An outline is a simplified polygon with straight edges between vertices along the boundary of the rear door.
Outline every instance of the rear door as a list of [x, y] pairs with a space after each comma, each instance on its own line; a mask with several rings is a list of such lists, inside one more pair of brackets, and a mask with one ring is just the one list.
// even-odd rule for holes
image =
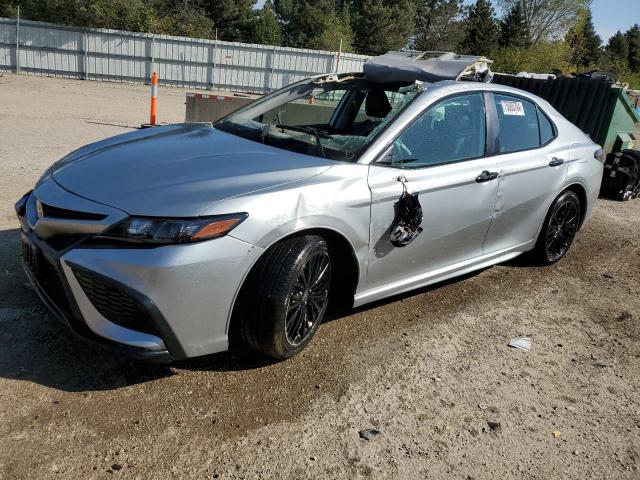
[[484, 245], [484, 254], [491, 253], [525, 244], [536, 238], [539, 229], [553, 200], [564, 184], [567, 173], [567, 163], [572, 160], [572, 150], [558, 140], [555, 127], [541, 109], [533, 102], [523, 97], [495, 93], [490, 96], [495, 100], [488, 106], [498, 128], [498, 155], [494, 157], [495, 165], [499, 173], [498, 182], [498, 189], [493, 220]]

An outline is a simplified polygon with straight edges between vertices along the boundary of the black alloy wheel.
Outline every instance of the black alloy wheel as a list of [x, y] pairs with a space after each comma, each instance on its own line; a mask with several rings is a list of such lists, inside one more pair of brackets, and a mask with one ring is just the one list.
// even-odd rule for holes
[[570, 247], [580, 226], [581, 220], [581, 205], [578, 197], [573, 191], [565, 191], [554, 201], [548, 213], [540, 233], [535, 247], [533, 251], [533, 256], [537, 263], [544, 265], [549, 265], [558, 261], [566, 254]]
[[300, 273], [287, 300], [287, 306], [285, 331], [288, 342], [295, 347], [306, 341], [309, 336], [315, 329], [325, 314], [329, 300], [329, 291], [331, 276], [331, 264], [328, 252], [324, 251], [319, 251], [307, 260]]
[[559, 259], [565, 254], [573, 240], [578, 228], [580, 213], [578, 204], [570, 198], [558, 205], [554, 210], [547, 227], [545, 243], [548, 257], [551, 262], [555, 261]]
[[236, 327], [243, 344], [256, 351], [277, 359], [286, 359], [300, 352], [311, 340], [323, 320], [330, 302], [332, 267], [332, 259], [326, 239], [316, 235], [302, 235], [284, 239], [268, 249], [252, 271], [241, 293]]

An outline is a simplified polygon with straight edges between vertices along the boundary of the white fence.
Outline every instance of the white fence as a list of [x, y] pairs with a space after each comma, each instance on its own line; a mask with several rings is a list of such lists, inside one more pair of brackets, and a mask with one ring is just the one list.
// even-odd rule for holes
[[265, 93], [312, 75], [334, 71], [361, 71], [363, 62], [369, 57], [353, 54], [342, 54], [340, 61], [336, 52], [289, 48], [120, 31], [107, 29], [86, 29], [40, 22], [0, 18], [0, 69], [35, 75], [55, 76], [104, 81], [148, 83], [152, 72], [158, 72], [161, 84], [195, 88]]

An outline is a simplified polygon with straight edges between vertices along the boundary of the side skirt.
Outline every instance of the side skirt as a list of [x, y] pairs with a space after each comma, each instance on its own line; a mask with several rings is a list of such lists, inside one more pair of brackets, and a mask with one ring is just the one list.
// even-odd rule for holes
[[364, 291], [355, 295], [354, 307], [356, 307], [394, 295], [440, 282], [497, 264], [510, 260], [531, 249], [535, 243], [535, 239], [514, 247], [495, 252], [449, 266], [434, 270], [370, 289]]

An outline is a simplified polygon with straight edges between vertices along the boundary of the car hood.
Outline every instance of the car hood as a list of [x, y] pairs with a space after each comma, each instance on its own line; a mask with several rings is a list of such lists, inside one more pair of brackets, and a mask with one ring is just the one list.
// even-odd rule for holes
[[132, 215], [163, 216], [197, 216], [210, 206], [224, 199], [308, 178], [319, 174], [331, 167], [331, 161], [271, 147], [220, 131], [207, 124], [178, 124], [141, 130], [114, 137], [80, 148], [52, 166], [50, 173], [55, 181], [68, 191], [94, 201], [118, 208]]

